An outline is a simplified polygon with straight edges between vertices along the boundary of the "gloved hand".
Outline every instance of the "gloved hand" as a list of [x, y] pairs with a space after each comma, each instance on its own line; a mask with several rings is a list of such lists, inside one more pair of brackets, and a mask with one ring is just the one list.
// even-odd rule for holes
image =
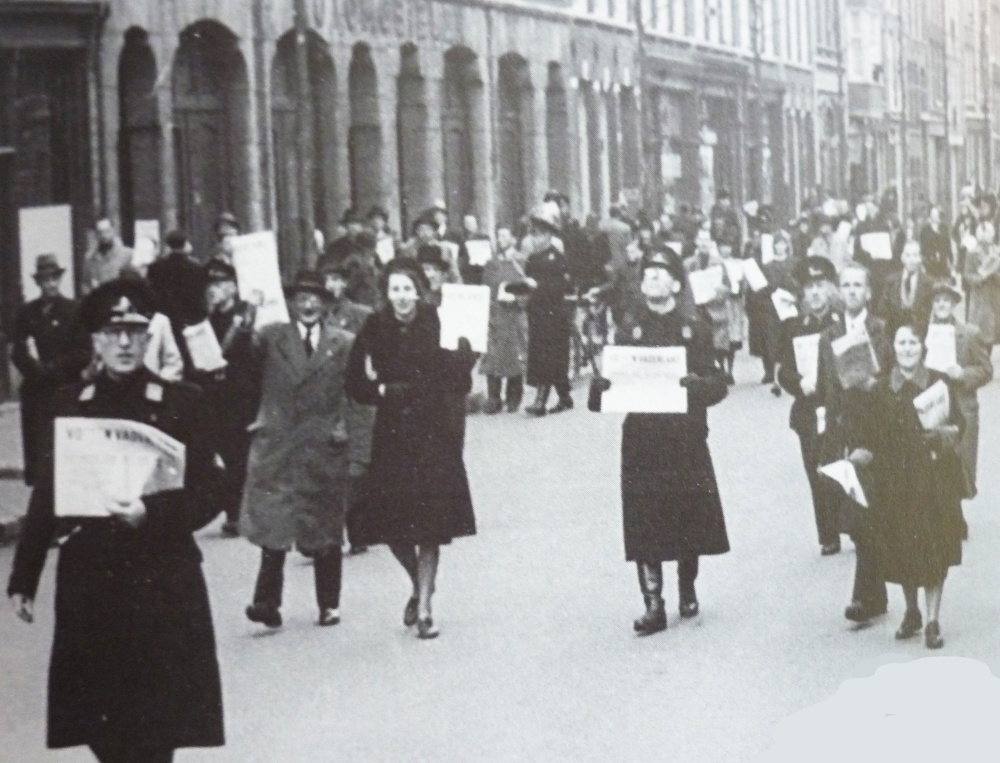
[[612, 383], [609, 379], [599, 376], [595, 376], [591, 381], [588, 398], [588, 410], [595, 412], [601, 412], [601, 402], [603, 393], [610, 389]]
[[679, 383], [681, 387], [690, 388], [697, 386], [698, 382], [699, 383], [705, 380], [696, 374], [689, 374], [681, 379]]
[[480, 357], [480, 355], [472, 350], [471, 344], [468, 339], [464, 337], [460, 337], [457, 342], [458, 346], [457, 353], [464, 368], [471, 371]]

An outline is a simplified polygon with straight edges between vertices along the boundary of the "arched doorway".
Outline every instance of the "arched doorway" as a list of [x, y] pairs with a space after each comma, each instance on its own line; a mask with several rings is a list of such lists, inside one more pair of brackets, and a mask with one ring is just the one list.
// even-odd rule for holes
[[569, 133], [569, 118], [567, 96], [561, 66], [555, 62], [550, 62], [548, 66], [548, 80], [546, 90], [546, 136], [548, 163], [549, 186], [569, 194], [571, 173], [570, 169], [571, 161]]
[[208, 258], [215, 244], [214, 225], [219, 213], [230, 209], [244, 224], [249, 217], [249, 107], [247, 69], [235, 35], [228, 29], [214, 21], [201, 21], [182, 31], [173, 71], [174, 137], [177, 170], [178, 216], [180, 227], [187, 232], [200, 259]]
[[481, 91], [482, 83], [478, 75], [476, 54], [466, 48], [452, 48], [445, 53], [444, 82], [444, 96], [442, 106], [442, 119], [445, 201], [448, 209], [449, 225], [457, 230], [465, 213], [475, 213], [476, 207], [473, 144], [472, 140], [473, 128], [472, 108]]
[[[275, 163], [275, 197], [277, 212], [277, 225], [282, 271], [291, 275], [299, 265], [297, 257], [301, 249], [299, 239], [302, 234], [299, 206], [298, 139], [298, 117], [297, 113], [298, 83], [295, 60], [295, 37], [292, 31], [279, 38], [271, 72], [272, 94], [272, 126]], [[334, 180], [337, 171], [336, 152], [336, 85], [334, 64], [326, 44], [314, 33], [307, 34], [307, 64], [311, 99], [313, 150], [312, 197], [315, 228], [328, 234], [336, 221], [337, 203]]]
[[162, 205], [161, 188], [161, 135], [156, 91], [157, 64], [145, 30], [133, 27], [125, 33], [125, 43], [119, 58], [119, 106], [120, 120], [118, 148], [122, 236], [128, 245], [134, 245], [134, 224], [137, 219], [159, 219]]
[[528, 198], [528, 174], [525, 163], [532, 157], [530, 138], [532, 134], [532, 95], [528, 61], [515, 54], [507, 54], [499, 59], [498, 74], [499, 107], [497, 117], [498, 130], [497, 141], [498, 188], [497, 211], [497, 225], [516, 225], [526, 211]]
[[370, 48], [365, 43], [358, 43], [354, 47], [349, 73], [350, 124], [349, 139], [349, 152], [352, 203], [355, 208], [363, 211], [382, 201], [381, 178], [382, 137], [380, 122], [377, 75]]
[[429, 181], [427, 171], [427, 108], [425, 96], [425, 82], [420, 70], [417, 47], [410, 42], [401, 47], [401, 62], [397, 85], [397, 131], [400, 186], [400, 220], [403, 231], [407, 232], [409, 226], [427, 203]]

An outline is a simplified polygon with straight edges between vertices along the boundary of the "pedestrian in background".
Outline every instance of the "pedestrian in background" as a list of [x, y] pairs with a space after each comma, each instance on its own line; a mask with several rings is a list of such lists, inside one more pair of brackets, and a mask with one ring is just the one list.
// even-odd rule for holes
[[175, 341], [184, 360], [185, 368], [188, 372], [194, 370], [184, 334], [184, 329], [199, 323], [207, 317], [205, 298], [206, 281], [204, 268], [189, 255], [190, 248], [185, 234], [175, 230], [168, 232], [165, 237], [166, 253], [149, 266], [146, 279], [156, 297], [159, 311], [169, 318]]
[[85, 295], [101, 284], [118, 278], [131, 269], [132, 250], [124, 245], [111, 221], [104, 217], [95, 224], [95, 241], [84, 257], [82, 272], [80, 280], [81, 294]]
[[946, 280], [951, 278], [953, 269], [953, 253], [951, 235], [947, 225], [942, 222], [940, 209], [939, 205], [933, 205], [929, 211], [927, 221], [920, 233], [920, 247], [924, 266], [927, 272], [933, 279]]
[[503, 408], [502, 387], [506, 383], [506, 405], [509, 412], [517, 411], [522, 402], [528, 349], [528, 322], [526, 310], [527, 278], [515, 238], [509, 228], [501, 227], [497, 229], [497, 251], [483, 269], [482, 280], [491, 289], [491, 297], [487, 351], [481, 360], [480, 371], [487, 376], [488, 398], [483, 411], [488, 414], [498, 413]]
[[[779, 289], [793, 296], [799, 294], [799, 286], [796, 276], [797, 264], [791, 259], [791, 240], [785, 231], [777, 231], [773, 236], [773, 259], [762, 266], [762, 270], [767, 280], [767, 287], [760, 292], [758, 298], [765, 301], [760, 308], [763, 321], [764, 357], [765, 368], [770, 368], [772, 378], [781, 359], [784, 347], [784, 335], [781, 319], [773, 299], [774, 292]], [[780, 388], [775, 377], [771, 382], [771, 393], [776, 396], [780, 396]]]
[[180, 442], [185, 450], [184, 486], [129, 500], [106, 499], [107, 517], [56, 516], [53, 428], [48, 429], [43, 460], [16, 551], [7, 593], [19, 618], [32, 623], [39, 580], [52, 542], [62, 537], [55, 586], [55, 626], [49, 671], [47, 746], [54, 749], [88, 745], [100, 763], [170, 763], [177, 748], [221, 746], [224, 742], [222, 699], [210, 605], [201, 566], [202, 556], [192, 534], [219, 515], [218, 472], [214, 465], [213, 411], [195, 385], [168, 383], [144, 368], [143, 359], [154, 299], [141, 281], [116, 279], [96, 288], [80, 303], [79, 318], [102, 362], [96, 378], [62, 387], [53, 401], [53, 416], [125, 420], [149, 426]]
[[930, 309], [931, 297], [934, 281], [924, 268], [920, 245], [918, 241], [908, 241], [904, 246], [900, 256], [902, 270], [889, 276], [881, 303], [878, 307], [877, 313], [886, 321], [890, 333], [894, 332], [895, 328], [906, 323], [915, 324], [925, 322]]
[[440, 633], [433, 620], [432, 605], [441, 547], [456, 538], [476, 534], [475, 519], [463, 458], [463, 432], [456, 422], [453, 401], [456, 395], [465, 396], [471, 388], [471, 370], [477, 359], [464, 340], [459, 343], [464, 348], [456, 352], [440, 349], [441, 326], [436, 311], [421, 298], [428, 285], [413, 261], [397, 259], [386, 268], [383, 282], [387, 306], [367, 319], [350, 354], [346, 383], [347, 394], [360, 404], [376, 406], [367, 502], [358, 527], [359, 541], [366, 544], [386, 544], [409, 576], [413, 589], [405, 607], [403, 621], [408, 628], [416, 625], [418, 638], [433, 639]]
[[998, 325], [998, 313], [1000, 313], [1000, 247], [995, 242], [995, 229], [992, 222], [984, 221], [977, 226], [974, 246], [967, 250], [965, 260], [964, 281], [967, 293], [967, 308], [968, 322], [979, 328], [986, 343], [992, 348], [1000, 338], [1000, 325]]

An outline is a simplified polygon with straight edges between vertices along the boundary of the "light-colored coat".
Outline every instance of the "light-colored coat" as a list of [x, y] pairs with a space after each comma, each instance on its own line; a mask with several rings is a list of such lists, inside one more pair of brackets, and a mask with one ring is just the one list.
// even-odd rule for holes
[[956, 359], [962, 370], [962, 378], [952, 384], [955, 400], [965, 422], [959, 447], [959, 452], [966, 481], [966, 497], [970, 498], [976, 495], [976, 487], [979, 429], [979, 405], [977, 395], [978, 389], [991, 381], [993, 377], [993, 367], [990, 358], [990, 349], [984, 340], [981, 331], [974, 325], [956, 322]]
[[253, 434], [241, 515], [241, 534], [256, 545], [273, 550], [289, 550], [294, 545], [304, 551], [319, 551], [342, 542], [347, 475], [350, 417], [345, 413], [344, 376], [353, 336], [327, 324], [322, 325], [321, 338], [311, 357], [307, 355], [296, 323], [267, 326], [256, 339], [263, 363], [262, 394], [258, 415], [248, 430]]

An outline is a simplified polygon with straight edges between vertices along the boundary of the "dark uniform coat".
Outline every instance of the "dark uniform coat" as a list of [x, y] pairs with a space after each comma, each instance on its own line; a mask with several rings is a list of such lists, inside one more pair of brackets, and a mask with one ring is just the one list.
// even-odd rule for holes
[[[90, 360], [91, 348], [89, 338], [78, 327], [75, 321], [76, 302], [61, 295], [50, 302], [40, 298], [27, 303], [20, 308], [15, 319], [11, 360], [23, 377], [20, 393], [25, 483], [34, 485], [38, 467], [38, 449], [43, 430], [49, 420], [47, 409], [56, 390], [61, 386], [77, 379]], [[35, 346], [37, 358], [28, 350], [31, 343]]]
[[[358, 525], [356, 542], [363, 544], [385, 543], [434, 544], [446, 543], [454, 538], [476, 534], [475, 521], [463, 456], [464, 411], [456, 411], [454, 396], [467, 394], [471, 387], [471, 365], [462, 354], [440, 349], [440, 323], [435, 309], [422, 303], [412, 323], [404, 325], [389, 311], [376, 312], [366, 322], [351, 351], [346, 384], [348, 394], [360, 404], [377, 406], [370, 466], [368, 503]], [[366, 371], [366, 358], [370, 358], [377, 380], [370, 379]], [[379, 385], [386, 385], [385, 396], [379, 395]]]
[[647, 308], [634, 325], [619, 333], [617, 344], [655, 347], [683, 346], [687, 348], [688, 373], [701, 377], [688, 387], [689, 408], [687, 414], [629, 414], [624, 421], [621, 451], [621, 482], [625, 554], [628, 561], [655, 562], [726, 553], [730, 548], [712, 460], [708, 445], [707, 407], [719, 402], [728, 394], [725, 377], [715, 364], [710, 330], [703, 323], [686, 320], [678, 309], [661, 316]]
[[218, 473], [213, 464], [211, 411], [197, 387], [166, 382], [143, 369], [122, 383], [101, 375], [92, 385], [72, 384], [59, 391], [53, 405], [57, 416], [128, 419], [156, 427], [186, 445], [185, 488], [144, 497], [148, 515], [137, 530], [109, 519], [55, 518], [52, 458], [48, 456], [30, 502], [23, 532], [19, 540], [8, 592], [34, 597], [52, 538], [63, 536], [56, 579], [55, 628], [48, 687], [48, 747], [122, 743], [162, 748], [219, 746], [224, 743], [221, 690], [211, 615], [199, 550], [191, 534], [218, 515]]
[[263, 365], [261, 403], [255, 420], [250, 427], [252, 438], [240, 523], [240, 534], [261, 548], [289, 551], [293, 545], [306, 552], [322, 551], [342, 542], [350, 433], [344, 393], [344, 375], [353, 337], [346, 332], [321, 324], [320, 340], [311, 356], [307, 356], [297, 323], [267, 325], [258, 336], [258, 351]]
[[553, 246], [529, 255], [525, 268], [527, 276], [534, 279], [538, 285], [531, 295], [528, 305], [529, 334], [528, 339], [527, 383], [532, 386], [553, 385], [567, 383], [569, 367], [569, 353], [571, 334], [571, 312], [565, 297], [570, 290], [570, 280], [567, 258]]

